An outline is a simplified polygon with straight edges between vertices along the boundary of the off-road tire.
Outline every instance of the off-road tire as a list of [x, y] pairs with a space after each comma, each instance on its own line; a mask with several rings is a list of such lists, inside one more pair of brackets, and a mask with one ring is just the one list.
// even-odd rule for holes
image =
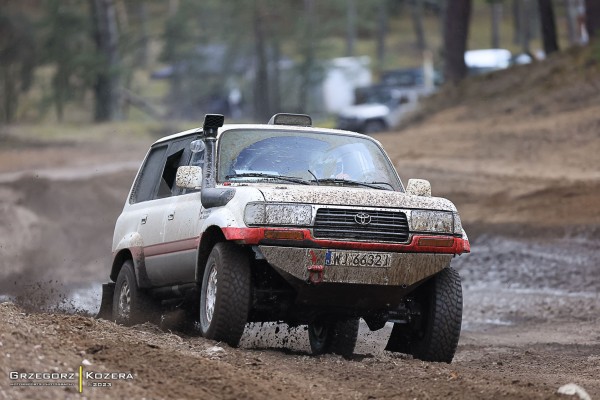
[[[233, 347], [237, 347], [244, 330], [247, 320], [251, 302], [251, 276], [249, 258], [239, 247], [232, 243], [226, 242], [216, 243], [210, 254], [206, 264], [200, 294], [200, 306], [199, 317], [201, 334], [206, 338], [224, 342]], [[208, 319], [206, 306], [207, 302], [207, 291], [212, 270], [216, 270], [216, 290], [212, 317]]]
[[462, 319], [462, 289], [460, 277], [457, 271], [449, 266], [440, 272], [424, 285], [420, 301], [422, 305], [422, 323], [412, 332], [408, 348], [413, 357], [425, 361], [442, 362], [451, 363], [456, 351], [460, 335]]
[[379, 120], [369, 120], [365, 122], [363, 129], [363, 133], [367, 135], [371, 134], [385, 131], [387, 128], [386, 124], [383, 121]]
[[308, 329], [309, 340], [312, 353], [315, 355], [331, 353], [341, 355], [345, 357], [349, 357], [353, 354], [358, 335], [359, 323], [359, 318], [343, 319], [335, 320], [331, 322], [317, 321], [309, 324]]
[[[123, 264], [117, 278], [114, 290], [112, 316], [117, 323], [129, 326], [150, 321], [153, 322], [157, 319], [158, 309], [156, 302], [152, 299], [142, 290], [138, 288], [135, 276], [133, 264], [131, 260], [127, 260]], [[130, 307], [127, 312], [127, 305]]]

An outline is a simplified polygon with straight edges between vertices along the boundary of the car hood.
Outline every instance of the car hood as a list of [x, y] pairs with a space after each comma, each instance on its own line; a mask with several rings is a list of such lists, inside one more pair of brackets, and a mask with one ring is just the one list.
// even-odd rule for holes
[[453, 211], [457, 210], [452, 202], [444, 198], [415, 196], [400, 192], [370, 189], [328, 186], [301, 186], [284, 185], [275, 187], [258, 187], [267, 202], [285, 202], [310, 204], [335, 205], [392, 208], [409, 208]]
[[390, 113], [390, 109], [386, 105], [380, 104], [361, 104], [344, 108], [339, 114], [341, 117], [352, 118], [359, 118], [364, 119], [387, 116]]

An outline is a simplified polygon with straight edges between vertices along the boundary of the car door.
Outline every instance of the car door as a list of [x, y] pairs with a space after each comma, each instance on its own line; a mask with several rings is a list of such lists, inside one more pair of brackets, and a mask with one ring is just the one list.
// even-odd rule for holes
[[[199, 244], [199, 226], [203, 209], [201, 203], [199, 190], [187, 190], [180, 188], [174, 188], [175, 196], [167, 211], [165, 226], [164, 240], [170, 247], [170, 251], [165, 257], [165, 261], [169, 264], [171, 284], [176, 284], [194, 282], [197, 259], [197, 252]], [[191, 139], [181, 143], [184, 148], [184, 152], [179, 165], [190, 165], [203, 166], [204, 151], [198, 151], [192, 155], [190, 151]]]
[[156, 286], [156, 282], [151, 272], [156, 270], [159, 261], [153, 257], [163, 243], [164, 230], [165, 208], [170, 199], [157, 197], [162, 183], [162, 173], [168, 148], [167, 143], [151, 148], [137, 177], [130, 198], [130, 204], [128, 212], [128, 219], [135, 228], [136, 232], [141, 236], [141, 245], [143, 249], [144, 259], [143, 268], [137, 272], [143, 275], [140, 281], [145, 285]]

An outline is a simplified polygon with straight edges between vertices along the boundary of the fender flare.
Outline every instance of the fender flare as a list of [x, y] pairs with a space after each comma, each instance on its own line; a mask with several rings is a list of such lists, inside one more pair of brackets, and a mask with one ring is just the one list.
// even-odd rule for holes
[[134, 271], [137, 283], [139, 288], [145, 288], [150, 287], [150, 282], [146, 273], [144, 251], [143, 241], [141, 235], [135, 231], [124, 236], [118, 243], [113, 252], [113, 259], [110, 276], [110, 279], [115, 282], [123, 264], [128, 259], [132, 260], [134, 267]]
[[204, 222], [200, 236], [200, 241], [197, 253], [198, 253], [195, 275], [195, 279], [197, 283], [201, 283], [203, 276], [205, 266], [211, 251], [215, 244], [227, 240], [224, 228], [235, 226], [240, 226], [241, 221], [238, 221], [232, 212], [226, 208], [212, 209], [209, 215]]

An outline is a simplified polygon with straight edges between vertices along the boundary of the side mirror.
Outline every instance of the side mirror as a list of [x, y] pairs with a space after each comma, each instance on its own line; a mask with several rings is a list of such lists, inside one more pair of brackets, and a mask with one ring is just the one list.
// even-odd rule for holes
[[420, 196], [427, 197], [431, 197], [431, 185], [428, 180], [420, 179], [409, 179], [406, 189], [406, 193], [410, 195]]
[[199, 189], [202, 184], [202, 168], [197, 166], [182, 166], [177, 169], [176, 178], [176, 185], [181, 188], [192, 189]]

